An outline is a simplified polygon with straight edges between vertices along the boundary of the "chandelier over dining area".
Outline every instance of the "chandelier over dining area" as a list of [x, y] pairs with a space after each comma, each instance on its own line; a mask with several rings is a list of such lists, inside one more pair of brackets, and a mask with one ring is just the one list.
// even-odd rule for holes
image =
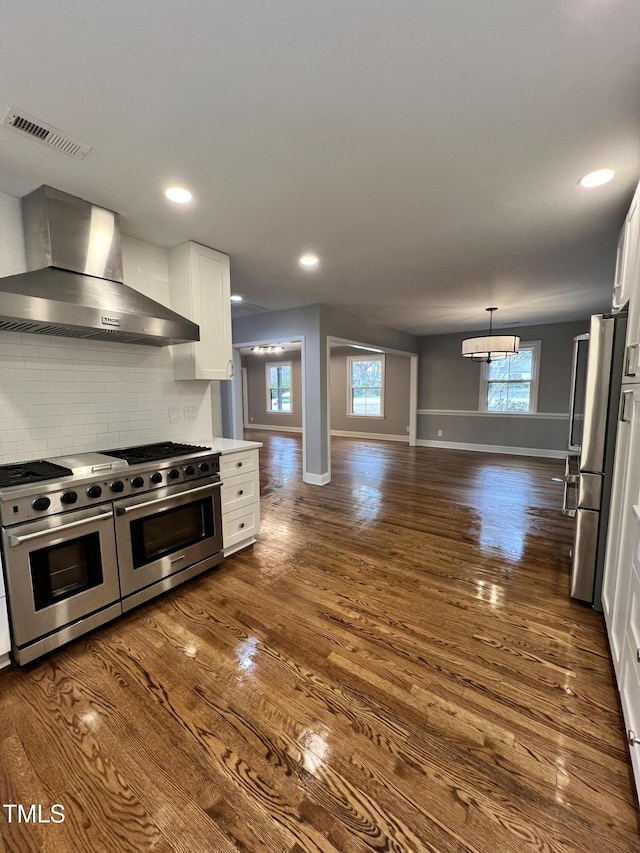
[[464, 339], [462, 343], [462, 356], [471, 360], [489, 363], [515, 355], [519, 352], [520, 340], [519, 336], [505, 335], [493, 335], [492, 326], [493, 312], [498, 311], [497, 307], [487, 307], [486, 311], [490, 312], [490, 326], [488, 335]]

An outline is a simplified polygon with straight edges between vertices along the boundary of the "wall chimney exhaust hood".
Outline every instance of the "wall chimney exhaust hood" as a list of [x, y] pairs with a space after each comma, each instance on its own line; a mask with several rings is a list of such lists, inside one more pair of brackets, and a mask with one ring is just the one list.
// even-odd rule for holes
[[122, 283], [122, 264], [118, 214], [45, 185], [22, 198], [22, 207], [28, 272], [0, 278], [0, 330], [160, 346], [199, 340], [199, 326]]

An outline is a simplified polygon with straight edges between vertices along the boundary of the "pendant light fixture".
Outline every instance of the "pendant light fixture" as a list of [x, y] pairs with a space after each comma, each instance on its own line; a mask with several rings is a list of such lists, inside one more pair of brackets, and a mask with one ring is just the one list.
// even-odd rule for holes
[[462, 356], [473, 360], [489, 363], [495, 360], [503, 359], [518, 354], [519, 350], [520, 340], [519, 336], [494, 336], [492, 330], [493, 312], [498, 311], [497, 307], [487, 307], [486, 311], [490, 312], [490, 327], [488, 336], [469, 338], [462, 341]]

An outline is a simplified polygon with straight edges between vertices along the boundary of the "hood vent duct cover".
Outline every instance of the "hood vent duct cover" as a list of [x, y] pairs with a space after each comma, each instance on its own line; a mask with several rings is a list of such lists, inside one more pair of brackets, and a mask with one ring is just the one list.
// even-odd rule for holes
[[118, 214], [47, 186], [43, 186], [22, 199], [26, 255], [28, 272], [0, 278], [0, 330], [160, 346], [200, 340], [198, 325], [122, 283], [122, 264]]
[[92, 149], [90, 145], [83, 143], [48, 124], [19, 110], [10, 107], [3, 119], [2, 126], [9, 127], [67, 155], [79, 160], [83, 160]]

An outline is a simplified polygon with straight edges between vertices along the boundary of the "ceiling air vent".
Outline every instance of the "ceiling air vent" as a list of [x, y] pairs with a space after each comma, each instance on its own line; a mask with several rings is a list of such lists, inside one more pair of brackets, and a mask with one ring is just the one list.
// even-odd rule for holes
[[3, 119], [2, 126], [9, 127], [67, 155], [79, 160], [84, 159], [91, 150], [90, 146], [23, 112], [10, 107]]

